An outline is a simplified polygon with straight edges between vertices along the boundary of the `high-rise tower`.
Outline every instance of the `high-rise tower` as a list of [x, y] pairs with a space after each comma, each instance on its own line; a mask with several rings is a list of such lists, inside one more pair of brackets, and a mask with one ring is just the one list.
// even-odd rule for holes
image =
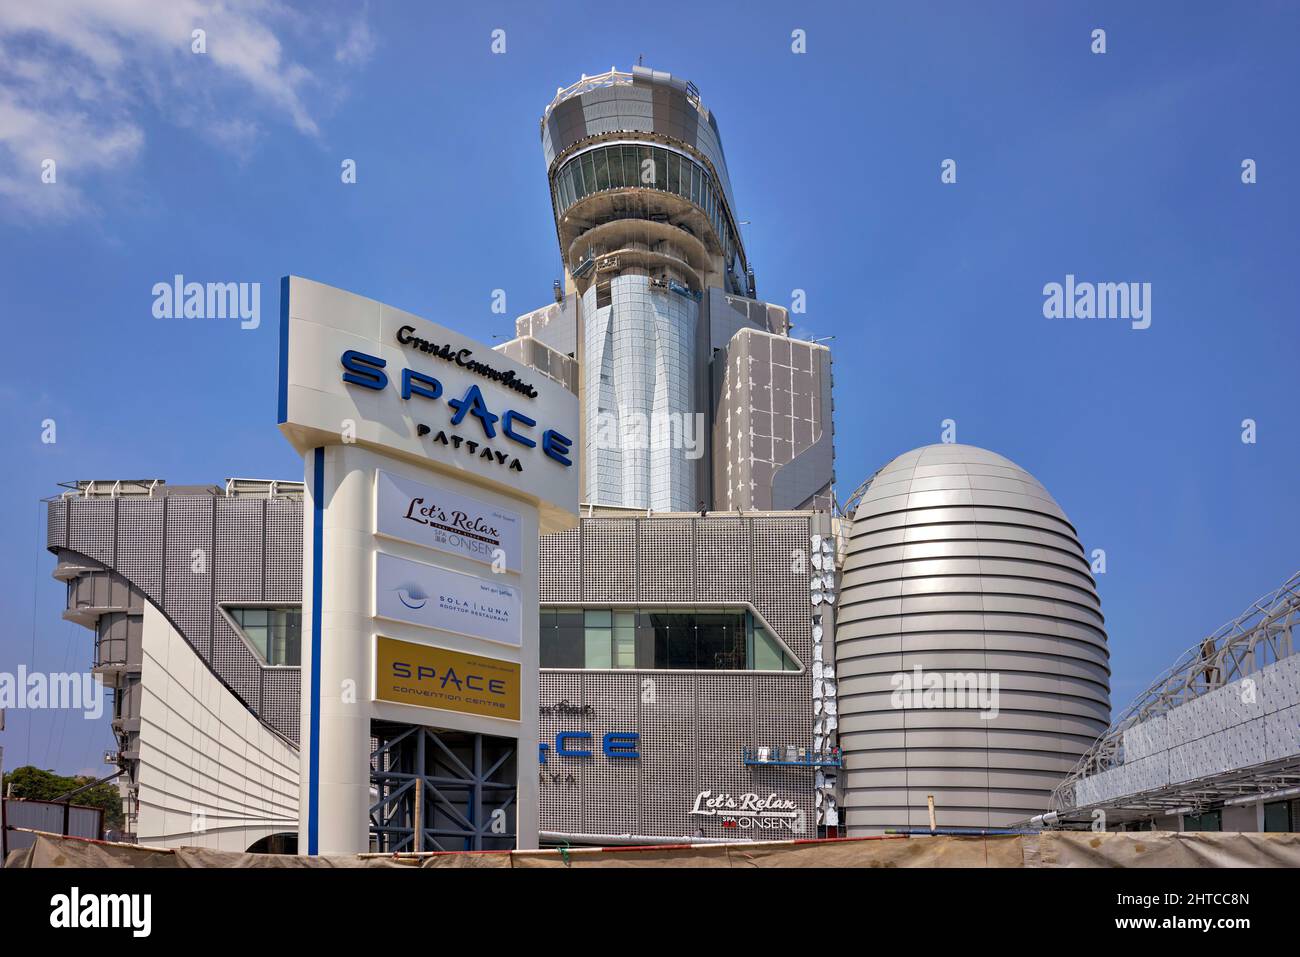
[[518, 338], [500, 349], [570, 385], [582, 400], [583, 500], [595, 504], [672, 511], [694, 510], [699, 504], [718, 509], [827, 507], [832, 478], [829, 351], [820, 345], [790, 339], [787, 310], [756, 300], [755, 277], [743, 246], [718, 126], [692, 83], [638, 65], [629, 74], [612, 70], [559, 90], [541, 119], [541, 135], [564, 274], [556, 290], [557, 303], [518, 319]]

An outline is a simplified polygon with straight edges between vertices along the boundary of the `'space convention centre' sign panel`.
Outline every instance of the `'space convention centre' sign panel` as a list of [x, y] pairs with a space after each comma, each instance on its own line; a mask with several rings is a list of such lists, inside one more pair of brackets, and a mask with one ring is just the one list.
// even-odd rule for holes
[[376, 641], [375, 698], [379, 700], [512, 720], [520, 720], [520, 664], [493, 658], [379, 636]]

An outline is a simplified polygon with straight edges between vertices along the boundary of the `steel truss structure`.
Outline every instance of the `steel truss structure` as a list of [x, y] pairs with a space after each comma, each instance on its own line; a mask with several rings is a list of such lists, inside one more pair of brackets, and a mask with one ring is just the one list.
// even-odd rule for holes
[[1121, 812], [1200, 810], [1207, 806], [1249, 796], [1288, 791], [1300, 785], [1300, 757], [1295, 756], [1229, 771], [1083, 807], [1076, 805], [1075, 787], [1079, 780], [1124, 764], [1123, 742], [1125, 730], [1253, 673], [1296, 652], [1295, 640], [1300, 624], [1300, 570], [1273, 591], [1261, 597], [1230, 622], [1183, 653], [1178, 660], [1131, 703], [1080, 760], [1051, 796], [1051, 808], [1061, 823], [1088, 819], [1094, 806]]
[[372, 727], [374, 746], [370, 756], [372, 789], [377, 798], [369, 810], [372, 840], [379, 852], [515, 849], [516, 751], [514, 740], [485, 735], [377, 721]]

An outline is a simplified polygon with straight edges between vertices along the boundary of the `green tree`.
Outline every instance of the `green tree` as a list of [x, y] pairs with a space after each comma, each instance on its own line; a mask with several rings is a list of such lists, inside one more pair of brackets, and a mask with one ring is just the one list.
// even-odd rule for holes
[[[37, 800], [52, 800], [96, 780], [89, 776], [63, 776], [28, 765], [5, 774], [3, 778], [3, 793], [7, 796]], [[101, 808], [104, 812], [104, 828], [121, 828], [123, 821], [121, 798], [116, 783], [106, 782], [81, 792], [71, 799], [72, 804]]]

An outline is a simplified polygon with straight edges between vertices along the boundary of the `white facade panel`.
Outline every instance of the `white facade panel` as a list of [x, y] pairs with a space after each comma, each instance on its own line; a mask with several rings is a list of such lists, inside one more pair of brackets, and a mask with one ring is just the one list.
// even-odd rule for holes
[[299, 762], [297, 749], [262, 724], [201, 661], [192, 648], [152, 604], [144, 605], [141, 689], [138, 842], [156, 846], [195, 846], [228, 851], [244, 851], [259, 840], [274, 834], [294, 833], [298, 830]]

